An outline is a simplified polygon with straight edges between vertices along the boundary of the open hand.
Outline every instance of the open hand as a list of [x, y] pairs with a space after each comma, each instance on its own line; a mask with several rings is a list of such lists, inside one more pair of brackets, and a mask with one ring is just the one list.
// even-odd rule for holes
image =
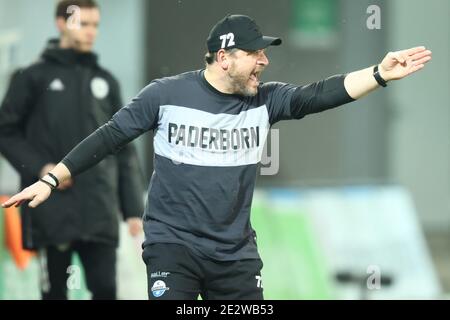
[[404, 50], [393, 52], [389, 52], [382, 61], [379, 66], [379, 70], [381, 77], [387, 81], [400, 79], [413, 73], [423, 68], [426, 63], [431, 60], [431, 56], [432, 52], [428, 50], [423, 46], [418, 46], [420, 47], [416, 47]]
[[31, 202], [27, 205], [33, 209], [43, 202], [50, 196], [51, 192], [51, 188], [46, 184], [40, 181], [39, 181], [26, 188], [19, 193], [13, 196], [1, 205], [2, 207], [7, 208], [15, 204], [15, 207], [19, 207], [24, 201], [31, 200]]

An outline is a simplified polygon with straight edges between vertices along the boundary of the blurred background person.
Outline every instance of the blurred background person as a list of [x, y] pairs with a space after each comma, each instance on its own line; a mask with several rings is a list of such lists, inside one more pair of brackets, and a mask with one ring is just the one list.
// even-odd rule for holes
[[[94, 0], [64, 0], [57, 3], [56, 11], [56, 25], [60, 34], [59, 39], [51, 39], [38, 61], [14, 73], [0, 110], [0, 150], [3, 155], [20, 174], [22, 186], [45, 175], [69, 150], [113, 115], [122, 105], [119, 84], [110, 72], [100, 66], [96, 54], [91, 52], [97, 36], [100, 19], [100, 9]], [[127, 221], [131, 235], [138, 235], [142, 229], [141, 217], [143, 210], [143, 185], [136, 152], [133, 145], [129, 145], [116, 155], [109, 157], [84, 174], [59, 186], [54, 198], [45, 205], [36, 210], [27, 208], [22, 210], [22, 222], [23, 244], [25, 248], [38, 250], [41, 270], [41, 290], [43, 299], [67, 299], [67, 288], [68, 268], [71, 264], [73, 251], [78, 253], [85, 271], [86, 283], [94, 299], [116, 299], [116, 251], [119, 240], [119, 214]]]

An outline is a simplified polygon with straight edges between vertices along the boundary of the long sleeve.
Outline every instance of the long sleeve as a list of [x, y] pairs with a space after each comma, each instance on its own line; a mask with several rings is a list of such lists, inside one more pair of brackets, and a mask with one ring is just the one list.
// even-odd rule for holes
[[270, 82], [262, 86], [269, 96], [268, 105], [267, 104], [271, 125], [281, 120], [300, 119], [307, 115], [324, 111], [355, 100], [347, 93], [344, 84], [345, 75], [335, 75], [323, 80], [318, 81], [307, 85], [301, 86], [277, 82]]
[[25, 133], [28, 116], [32, 111], [34, 98], [36, 100], [36, 90], [33, 86], [30, 76], [27, 71], [19, 70], [13, 74], [10, 84], [0, 109], [0, 152], [21, 175], [38, 177], [41, 170], [46, 163], [45, 158], [26, 138]]
[[344, 84], [345, 75], [336, 75], [320, 81], [304, 86], [299, 87], [293, 94], [291, 102], [291, 114], [293, 118], [299, 119], [309, 114], [318, 113], [351, 102], [355, 100], [347, 93]]

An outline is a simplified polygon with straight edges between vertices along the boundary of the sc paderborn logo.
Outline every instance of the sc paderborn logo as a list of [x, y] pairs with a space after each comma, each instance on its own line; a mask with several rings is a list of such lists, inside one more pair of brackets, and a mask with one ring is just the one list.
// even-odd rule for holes
[[153, 285], [151, 289], [152, 293], [154, 297], [161, 297], [165, 292], [165, 291], [169, 290], [168, 286], [167, 288], [165, 282], [161, 280], [157, 280]]

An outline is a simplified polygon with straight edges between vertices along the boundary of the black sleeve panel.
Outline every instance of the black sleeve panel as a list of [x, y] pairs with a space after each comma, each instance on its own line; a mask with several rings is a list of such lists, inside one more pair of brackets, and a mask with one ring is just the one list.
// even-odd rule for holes
[[344, 86], [344, 80], [347, 75], [335, 75], [323, 80], [303, 86], [298, 87], [293, 94], [290, 107], [291, 117], [295, 119], [302, 119], [305, 115], [321, 112], [356, 100], [349, 96]]

